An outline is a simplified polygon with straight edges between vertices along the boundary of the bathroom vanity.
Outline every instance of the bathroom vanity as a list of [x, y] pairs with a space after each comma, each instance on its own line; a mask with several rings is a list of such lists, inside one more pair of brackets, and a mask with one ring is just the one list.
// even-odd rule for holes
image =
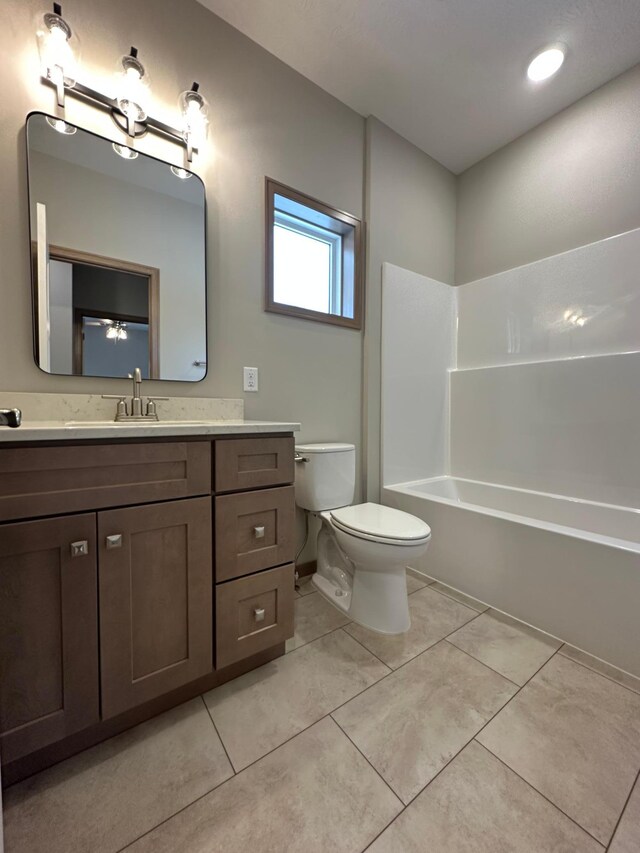
[[205, 424], [197, 425], [89, 426], [73, 429], [63, 425], [0, 431], [0, 728], [4, 784], [10, 783], [282, 654], [285, 640], [293, 634], [294, 564], [294, 424]]

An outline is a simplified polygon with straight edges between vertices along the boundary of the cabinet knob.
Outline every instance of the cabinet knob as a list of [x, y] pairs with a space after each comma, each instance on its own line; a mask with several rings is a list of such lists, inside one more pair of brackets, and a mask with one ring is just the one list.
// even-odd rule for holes
[[260, 622], [264, 621], [265, 617], [265, 609], [263, 608], [255, 608], [254, 611], [254, 618], [256, 622]]
[[71, 557], [75, 557], [84, 556], [89, 554], [89, 545], [87, 540], [83, 540], [70, 543], [70, 549]]
[[265, 527], [263, 526], [258, 526], [254, 527], [254, 534], [256, 539], [264, 538], [265, 534]]
[[123, 539], [122, 534], [115, 534], [106, 536], [106, 548], [109, 550], [123, 547], [122, 546], [122, 541]]

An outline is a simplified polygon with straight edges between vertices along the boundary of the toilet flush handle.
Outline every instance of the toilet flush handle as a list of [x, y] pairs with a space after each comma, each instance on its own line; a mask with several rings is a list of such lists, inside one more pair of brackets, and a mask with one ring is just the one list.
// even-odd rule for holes
[[297, 452], [296, 451], [294, 459], [296, 463], [307, 462], [309, 461], [308, 457], [303, 456]]

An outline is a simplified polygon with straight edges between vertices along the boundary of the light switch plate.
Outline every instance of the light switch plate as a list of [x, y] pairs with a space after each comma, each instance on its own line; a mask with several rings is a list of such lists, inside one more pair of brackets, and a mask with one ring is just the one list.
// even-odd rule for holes
[[243, 367], [244, 381], [243, 388], [245, 392], [258, 392], [258, 367]]

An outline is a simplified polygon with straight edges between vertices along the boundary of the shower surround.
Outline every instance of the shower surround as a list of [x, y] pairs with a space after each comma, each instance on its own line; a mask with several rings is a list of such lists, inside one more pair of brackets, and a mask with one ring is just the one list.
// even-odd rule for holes
[[418, 569], [635, 674], [640, 674], [638, 619], [640, 581], [640, 233], [638, 229], [455, 288], [389, 264], [383, 268], [382, 425], [383, 502], [423, 517], [433, 529], [432, 545]]

